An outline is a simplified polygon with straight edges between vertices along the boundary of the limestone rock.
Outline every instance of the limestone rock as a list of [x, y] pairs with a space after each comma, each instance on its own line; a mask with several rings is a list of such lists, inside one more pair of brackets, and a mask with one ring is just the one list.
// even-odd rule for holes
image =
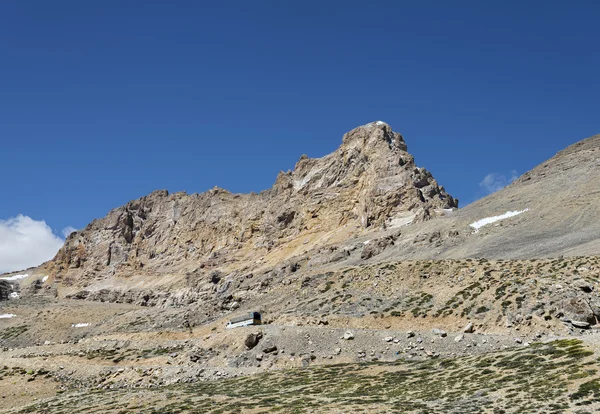
[[[202, 194], [170, 193], [165, 190], [159, 190], [111, 211], [103, 218], [95, 220], [83, 229], [69, 235], [63, 247], [44, 268], [60, 284], [67, 280], [69, 285], [81, 287], [113, 278], [144, 274], [150, 275], [183, 271], [189, 272], [187, 282], [195, 289], [202, 289], [206, 280], [217, 286], [217, 294], [226, 294], [235, 279], [225, 282], [221, 269], [224, 264], [245, 260], [238, 268], [259, 262], [262, 256], [297, 239], [309, 240], [312, 233], [332, 234], [344, 225], [365, 230], [393, 225], [401, 221], [416, 222], [430, 218], [434, 210], [456, 207], [458, 202], [441, 187], [427, 170], [416, 166], [402, 136], [385, 123], [376, 122], [356, 128], [345, 135], [338, 150], [315, 160], [302, 155], [293, 171], [280, 172], [272, 188], [257, 194], [233, 194], [217, 187]], [[363, 255], [371, 258], [394, 241], [386, 236], [368, 248]], [[347, 250], [330, 253], [331, 259], [323, 258], [324, 262], [347, 258]], [[237, 258], [237, 251], [250, 253]], [[292, 256], [278, 257], [282, 263]], [[287, 271], [294, 272], [298, 268], [293, 266]]]

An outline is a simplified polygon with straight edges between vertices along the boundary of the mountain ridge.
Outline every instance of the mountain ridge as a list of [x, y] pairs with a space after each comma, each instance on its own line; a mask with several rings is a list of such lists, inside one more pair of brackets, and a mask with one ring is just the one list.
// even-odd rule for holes
[[[212, 391], [224, 379], [289, 369], [284, 376], [326, 373], [338, 367], [369, 369], [368, 381], [388, 382], [380, 375], [383, 368], [397, 372], [399, 366], [448, 367], [462, 361], [479, 372], [484, 365], [505, 374], [507, 365], [521, 370], [524, 364], [539, 374], [540, 352], [556, 363], [558, 348], [565, 347], [577, 358], [588, 356], [562, 398], [553, 393], [552, 409], [575, 407], [581, 403], [566, 398], [600, 384], [593, 364], [600, 350], [598, 335], [600, 316], [600, 179], [600, 148], [595, 137], [570, 147], [536, 167], [505, 188], [463, 208], [453, 208], [456, 203], [425, 169], [417, 168], [400, 135], [377, 123], [351, 130], [338, 151], [316, 160], [302, 155], [294, 170], [280, 173], [272, 189], [256, 194], [234, 194], [218, 188], [192, 195], [159, 190], [121, 206], [70, 236], [54, 260], [2, 282], [0, 358], [2, 388], [22, 397], [25, 384], [44, 387], [29, 396], [55, 396], [47, 403], [30, 405], [25, 411], [55, 408], [73, 398], [84, 412], [89, 406], [85, 389], [102, 398], [97, 409], [116, 412], [113, 395], [122, 395], [119, 411], [133, 409], [129, 403], [137, 388], [168, 401], [174, 389], [190, 391], [189, 383], [206, 381]], [[227, 321], [249, 312], [261, 312], [263, 325], [227, 329]], [[509, 372], [502, 393], [528, 386]], [[496, 388], [499, 377], [494, 374], [482, 389]], [[490, 366], [490, 358], [506, 355], [501, 365]], [[597, 403], [597, 393], [583, 402]], [[544, 369], [554, 378], [554, 369], [546, 365]], [[463, 396], [455, 406], [465, 408]], [[72, 403], [62, 407], [71, 413]]]
[[[451, 197], [426, 169], [417, 167], [402, 136], [385, 123], [378, 121], [355, 128], [345, 134], [338, 150], [319, 158], [300, 157], [293, 170], [279, 173], [272, 187], [259, 193], [235, 194], [217, 187], [200, 194], [173, 193], [161, 189], [112, 210], [104, 217], [93, 221], [84, 229], [70, 235], [54, 259], [39, 267], [36, 272], [47, 274], [58, 283], [60, 295], [74, 295], [83, 288], [87, 291], [106, 289], [139, 292], [141, 287], [194, 295], [195, 283], [186, 275], [197, 274], [200, 279], [215, 272], [237, 278], [243, 275], [287, 271], [317, 272], [341, 267], [408, 259], [459, 259], [473, 257], [505, 259], [591, 254], [600, 250], [600, 209], [592, 207], [600, 203], [599, 193], [595, 190], [594, 177], [600, 176], [600, 134], [573, 144], [524, 174], [506, 188], [457, 210], [458, 200]], [[523, 212], [475, 230], [471, 224], [490, 217], [502, 217], [509, 211]], [[592, 205], [582, 212], [580, 205]]]
[[106, 217], [94, 220], [85, 229], [71, 234], [54, 259], [45, 266], [58, 276], [83, 267], [84, 277], [124, 264], [135, 270], [152, 267], [152, 260], [168, 251], [171, 255], [181, 255], [199, 265], [222, 254], [250, 254], [260, 249], [266, 253], [278, 245], [284, 245], [306, 235], [315, 234], [332, 237], [342, 226], [366, 229], [394, 224], [394, 220], [404, 222], [424, 221], [435, 215], [435, 210], [457, 207], [459, 201], [448, 195], [427, 170], [416, 166], [401, 135], [393, 131], [388, 124], [378, 121], [354, 129], [343, 136], [341, 147], [332, 153], [320, 158], [301, 156], [293, 171], [279, 173], [272, 188], [259, 193], [237, 194], [218, 188], [199, 194], [169, 193], [165, 190], [159, 190], [112, 210]]

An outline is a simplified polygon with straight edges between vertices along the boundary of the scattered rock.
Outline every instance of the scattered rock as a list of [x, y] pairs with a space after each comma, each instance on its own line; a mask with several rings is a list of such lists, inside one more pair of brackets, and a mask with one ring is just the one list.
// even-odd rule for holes
[[265, 353], [271, 353], [277, 351], [277, 346], [273, 344], [268, 344], [261, 350]]
[[249, 349], [251, 349], [255, 347], [259, 342], [262, 338], [263, 336], [262, 332], [259, 332], [255, 333], [250, 333], [246, 338], [244, 342], [245, 346]]
[[589, 283], [582, 279], [580, 279], [573, 282], [573, 286], [586, 293], [591, 293], [593, 290], [593, 286]]
[[438, 328], [433, 328], [432, 331], [433, 334], [438, 335], [441, 337], [446, 337], [447, 335], [446, 331], [443, 330]]
[[464, 335], [462, 334], [458, 334], [460, 335], [457, 335], [454, 339], [455, 342], [459, 342], [463, 341], [464, 337]]
[[574, 326], [578, 328], [584, 329], [588, 329], [590, 327], [590, 323], [583, 321], [571, 320], [570, 323]]
[[591, 325], [595, 322], [595, 318], [594, 313], [588, 302], [585, 298], [579, 296], [575, 296], [564, 300], [561, 302], [562, 312], [567, 319], [577, 321], [586, 322]]
[[463, 328], [463, 332], [466, 333], [473, 333], [474, 329], [474, 327], [473, 323], [469, 321], [467, 325]]
[[349, 331], [346, 331], [343, 336], [343, 339], [348, 340], [353, 340], [355, 336], [354, 336], [353, 332]]

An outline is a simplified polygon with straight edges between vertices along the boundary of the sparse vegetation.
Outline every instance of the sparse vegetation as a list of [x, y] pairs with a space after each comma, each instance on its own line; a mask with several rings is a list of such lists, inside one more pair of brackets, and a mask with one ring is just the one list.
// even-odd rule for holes
[[[106, 412], [190, 413], [224, 413], [257, 410], [261, 412], [314, 412], [317, 407], [319, 411], [370, 412], [376, 411], [446, 413], [458, 410], [462, 413], [495, 412], [513, 412], [517, 406], [519, 413], [562, 412], [600, 402], [600, 381], [595, 371], [589, 369], [593, 355], [579, 340], [563, 340], [509, 351], [452, 359], [430, 359], [423, 361], [389, 363], [375, 362], [359, 364], [344, 364], [266, 373], [254, 376], [186, 385], [176, 385], [146, 390], [100, 391], [66, 394], [49, 401], [35, 404], [13, 412], [17, 413], [48, 412], [59, 414]], [[569, 378], [563, 374], [566, 367], [570, 372]]]

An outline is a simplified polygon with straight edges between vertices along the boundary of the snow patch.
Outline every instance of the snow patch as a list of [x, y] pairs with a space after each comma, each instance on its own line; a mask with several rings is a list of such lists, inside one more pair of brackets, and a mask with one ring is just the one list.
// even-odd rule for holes
[[49, 276], [47, 276], [47, 275], [43, 277], [41, 281], [43, 282], [41, 283], [44, 283], [48, 280]]
[[482, 219], [470, 224], [470, 226], [477, 232], [482, 227], [489, 224], [508, 218], [516, 216], [525, 212], [529, 211], [529, 207], [525, 209], [520, 211], [509, 211], [501, 215], [486, 218]]
[[376, 125], [380, 126], [383, 125], [389, 125], [385, 122], [381, 121], [376, 121], [374, 122], [373, 122], [363, 125], [363, 127], [372, 127]]
[[90, 323], [75, 323], [77, 324], [72, 324], [71, 327], [76, 328], [86, 327], [90, 326]]
[[7, 319], [12, 318], [16, 316], [15, 314], [0, 314], [0, 319]]
[[0, 280], [13, 281], [23, 279], [29, 277], [29, 274], [19, 274], [11, 276], [7, 277], [4, 277], [0, 278]]
[[12, 299], [17, 299], [21, 296], [16, 292], [13, 292], [9, 294], [9, 298]]

